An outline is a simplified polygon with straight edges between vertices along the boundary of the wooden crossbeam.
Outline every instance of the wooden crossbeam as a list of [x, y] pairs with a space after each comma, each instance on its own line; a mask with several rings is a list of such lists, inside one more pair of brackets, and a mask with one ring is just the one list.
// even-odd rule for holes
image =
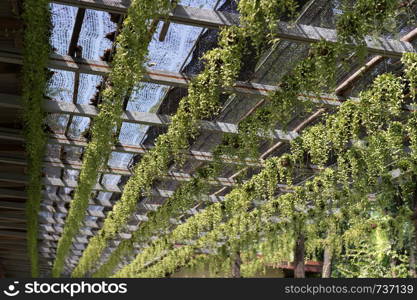
[[68, 55], [74, 57], [76, 54], [76, 47], [77, 47], [80, 34], [86, 11], [85, 8], [79, 8], [77, 12], [74, 25], [72, 34], [71, 39], [68, 50]]
[[[68, 102], [48, 100], [46, 98], [44, 105], [45, 111], [49, 113], [59, 113], [92, 118], [98, 115], [99, 111], [94, 105], [76, 104]], [[154, 126], [168, 126], [171, 122], [171, 116], [145, 112], [131, 111], [125, 111], [122, 116], [122, 121], [132, 123]], [[234, 134], [238, 134], [238, 126], [234, 124], [212, 121], [207, 121], [201, 120], [198, 125], [202, 130], [210, 132]], [[21, 109], [22, 108], [20, 100], [13, 96], [9, 98], [6, 94], [0, 94], [0, 106], [11, 108]], [[284, 140], [294, 140], [299, 134], [295, 132], [285, 132], [281, 130], [276, 130], [266, 137]]]
[[[78, 183], [73, 180], [63, 180], [59, 178], [45, 177], [41, 180], [44, 185], [48, 185], [60, 187], [76, 188]], [[25, 175], [9, 173], [0, 173], [0, 181], [19, 183], [26, 185], [28, 181], [27, 177]], [[23, 191], [19, 191], [7, 189], [0, 189], [0, 197], [3, 196], [3, 197], [21, 199], [27, 199], [27, 194]], [[122, 189], [115, 185], [108, 185], [97, 183], [93, 188], [93, 190], [100, 191], [104, 191], [118, 193], [122, 193]], [[169, 197], [173, 195], [173, 191], [158, 189], [154, 189], [152, 192], [154, 196], [165, 197]]]
[[[46, 100], [44, 108], [48, 113], [61, 113], [92, 118], [98, 115], [98, 109], [92, 105], [85, 105], [69, 103], [67, 102]], [[167, 115], [162, 115], [153, 113], [133, 111], [125, 111], [122, 116], [122, 121], [130, 123], [134, 123], [153, 126], [168, 126], [171, 122], [171, 117]], [[199, 125], [202, 130], [211, 132], [237, 134], [238, 132], [238, 126], [234, 124], [219, 122], [213, 122], [201, 120]], [[284, 132], [280, 130], [275, 130], [271, 137], [283, 140], [292, 140], [298, 136], [298, 134], [293, 132]]]
[[0, 214], [0, 221], [8, 222], [23, 223], [23, 224], [26, 223], [26, 216], [23, 212], [19, 211], [14, 211], [12, 212], [7, 210], [7, 212], [1, 211]]
[[[62, 161], [58, 159], [47, 158], [43, 163], [45, 166], [76, 170], [81, 170], [82, 165], [81, 162]], [[71, 180], [64, 180], [59, 178], [49, 177], [43, 177], [43, 183], [47, 185], [75, 188], [77, 185], [77, 181]], [[9, 173], [0, 173], [0, 181], [26, 184], [28, 180], [25, 175]], [[186, 173], [170, 171], [163, 177], [168, 180], [183, 181], [190, 181], [194, 176], [194, 175]], [[218, 177], [207, 181], [208, 184], [226, 186], [235, 186], [236, 182], [230, 178]], [[116, 168], [106, 167], [108, 168], [102, 171], [107, 174], [118, 175], [132, 175], [131, 171], [126, 168]], [[122, 189], [114, 185], [105, 185], [97, 183], [94, 189], [97, 190], [102, 190], [110, 192], [121, 193]], [[159, 190], [155, 195], [163, 197], [172, 195], [172, 191]], [[282, 190], [289, 190], [288, 186], [279, 184], [278, 187]], [[7, 163], [8, 157], [4, 157], [0, 160]], [[13, 158], [10, 163], [14, 163], [19, 159]], [[22, 159], [20, 163], [23, 164], [26, 162]]]
[[[200, 27], [211, 28], [218, 28], [224, 26], [239, 25], [239, 15], [230, 13], [200, 8], [177, 5], [169, 17], [170, 22]], [[308, 43], [312, 43], [324, 40], [331, 42], [337, 42], [337, 34], [336, 30], [313, 26], [298, 24], [291, 24], [284, 22], [279, 22], [276, 34], [277, 38], [279, 38], [295, 42]], [[367, 36], [364, 41], [370, 53], [376, 54], [389, 57], [401, 57], [404, 52], [417, 52], [412, 43], [378, 37], [378, 38]], [[99, 2], [91, 0], [54, 0], [53, 2], [86, 8], [102, 10], [115, 13], [125, 14], [129, 5], [129, 1], [116, 1], [100, 0]]]
[[[0, 222], [0, 231], [1, 229], [18, 230], [26, 230], [27, 228], [25, 224], [20, 224], [8, 222]], [[0, 247], [1, 249], [1, 245]]]
[[[64, 70], [104, 76], [110, 72], [110, 65], [103, 61], [95, 61], [83, 59], [77, 59], [67, 56], [54, 54], [50, 56], [49, 67]], [[148, 82], [171, 86], [184, 87], [188, 87], [192, 77], [179, 73], [175, 73], [157, 70], [146, 69], [144, 74], [143, 81]], [[280, 87], [250, 82], [243, 82], [237, 81], [233, 86], [224, 90], [226, 92], [230, 92], [250, 95], [267, 96], [272, 92], [277, 90]], [[307, 100], [316, 103], [331, 105], [339, 105], [347, 99], [333, 94], [326, 94], [324, 93], [320, 95], [314, 94], [301, 94], [298, 96], [300, 100]], [[0, 62], [5, 62], [19, 64], [23, 63], [22, 56], [18, 50], [12, 49], [0, 49]]]
[[125, 14], [130, 5], [131, 0], [83, 0], [80, 1], [76, 0], [56, 0], [50, 2], [53, 2], [58, 4], [67, 5], [88, 9], [92, 9], [96, 10], [105, 11], [111, 13], [121, 14]]
[[[76, 180], [63, 180], [59, 178], [48, 177], [44, 177], [42, 180], [42, 184], [59, 187], [76, 188], [78, 184]], [[26, 176], [8, 173], [6, 174], [2, 173], [0, 176], [0, 181], [17, 182], [24, 184], [27, 184], [28, 181]], [[109, 185], [97, 183], [93, 188], [93, 190], [100, 191], [104, 191], [116, 193], [122, 193], [122, 189], [115, 185]], [[16, 191], [7, 189], [0, 189], [0, 195], [9, 197], [13, 197], [21, 199], [26, 199], [27, 197], [26, 193], [20, 191]], [[153, 195], [163, 197], [170, 197], [173, 193], [172, 191], [157, 189], [152, 190]]]
[[[76, 139], [68, 139], [65, 135], [61, 134], [51, 134], [47, 142], [49, 144], [54, 144], [63, 146], [86, 147], [88, 143], [84, 140]], [[147, 145], [137, 145], [119, 144], [113, 147], [114, 152], [117, 152], [133, 154], [144, 154], [149, 151], [153, 148], [153, 146]], [[188, 156], [190, 159], [194, 159], [200, 161], [210, 162], [214, 161], [214, 157], [211, 152], [188, 150], [189, 151], [184, 151], [184, 155]], [[25, 140], [23, 136], [19, 131], [11, 132], [4, 128], [0, 128], [0, 139], [13, 141], [17, 141], [24, 142]], [[242, 161], [237, 157], [232, 157], [224, 155], [220, 157], [223, 163], [232, 164], [242, 164]], [[260, 167], [261, 163], [252, 159], [246, 159], [243, 163], [250, 165], [256, 165]], [[0, 94], [0, 98], [4, 98], [4, 94]], [[16, 164], [20, 161], [17, 159]]]

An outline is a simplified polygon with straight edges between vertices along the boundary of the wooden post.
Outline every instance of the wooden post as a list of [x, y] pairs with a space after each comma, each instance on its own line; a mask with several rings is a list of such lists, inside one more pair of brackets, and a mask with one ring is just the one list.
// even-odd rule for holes
[[294, 278], [305, 278], [305, 264], [304, 260], [305, 256], [305, 236], [301, 233], [296, 241], [294, 252]]
[[322, 278], [330, 278], [331, 276], [332, 262], [333, 252], [331, 248], [332, 247], [327, 246], [324, 251], [323, 267], [322, 272]]
[[241, 267], [242, 262], [239, 251], [237, 251], [233, 260], [232, 265], [232, 278], [242, 278], [240, 270], [240, 265]]

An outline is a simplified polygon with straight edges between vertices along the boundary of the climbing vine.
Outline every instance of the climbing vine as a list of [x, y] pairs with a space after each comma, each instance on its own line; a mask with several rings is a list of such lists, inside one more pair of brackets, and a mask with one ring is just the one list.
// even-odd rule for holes
[[232, 86], [240, 73], [242, 57], [248, 42], [247, 27], [230, 26], [221, 30], [219, 34], [219, 46], [207, 52], [202, 58], [205, 63], [204, 71], [191, 81], [188, 91], [188, 95], [180, 101], [179, 108], [174, 116], [166, 134], [161, 135], [157, 138], [155, 147], [150, 152], [146, 153], [135, 168], [134, 173], [126, 184], [121, 198], [115, 205], [107, 217], [99, 234], [92, 238], [78, 265], [74, 270], [73, 276], [80, 276], [92, 267], [105, 247], [108, 240], [121, 230], [135, 209], [138, 199], [151, 189], [153, 182], [167, 172], [170, 163], [175, 162], [181, 165], [183, 158], [182, 154], [189, 146], [191, 141], [197, 137], [200, 120], [210, 118], [217, 114], [220, 109], [220, 97], [221, 89]]
[[[339, 170], [328, 167], [313, 179], [298, 187], [293, 187], [293, 192], [275, 197], [277, 182], [283, 182], [291, 186], [288, 176], [277, 176], [286, 173], [281, 161], [290, 157], [272, 158], [261, 172], [242, 186], [234, 189], [225, 198], [225, 203], [213, 205], [176, 228], [168, 237], [157, 241], [158, 246], [152, 249], [148, 248], [137, 256], [133, 262], [114, 275], [116, 277], [162, 277], [184, 266], [195, 264], [195, 250], [202, 249], [226, 258], [237, 249], [245, 251], [243, 257], [250, 262], [260, 249], [265, 257], [270, 257], [277, 248], [265, 246], [253, 249], [254, 241], [262, 239], [268, 243], [277, 243], [276, 235], [302, 232], [306, 237], [307, 256], [316, 257], [318, 251], [330, 243], [343, 260], [348, 260], [356, 269], [373, 257], [381, 266], [370, 273], [365, 269], [359, 273], [353, 269], [341, 269], [337, 271], [347, 276], [408, 276], [407, 257], [403, 251], [405, 243], [410, 240], [411, 216], [409, 196], [403, 183], [399, 187], [405, 190], [398, 195], [395, 186], [396, 177], [390, 172], [398, 166], [404, 173], [404, 179], [409, 179], [406, 161], [413, 157], [404, 150], [404, 133], [406, 122], [398, 122], [406, 87], [401, 79], [387, 73], [377, 77], [369, 91], [361, 93], [359, 102], [345, 102], [329, 122], [313, 126], [307, 133], [300, 136], [301, 142], [292, 145], [303, 149], [292, 149], [307, 153], [313, 160], [322, 159], [321, 152], [329, 153], [332, 138], [338, 137], [336, 164], [340, 161], [344, 166], [339, 176]], [[361, 132], [367, 132], [363, 140], [352, 143], [351, 138], [358, 130], [345, 120], [346, 116], [354, 119]], [[309, 142], [311, 132], [333, 132], [333, 134], [316, 137], [321, 141], [313, 144]], [[260, 208], [252, 208], [254, 199], [267, 201]], [[336, 130], [346, 129], [350, 132], [341, 140], [342, 135], [335, 135]], [[252, 274], [258, 268], [252, 263], [245, 274]], [[229, 251], [218, 252], [219, 244], [228, 246]], [[285, 249], [289, 249], [292, 238], [285, 237]], [[340, 151], [340, 145], [344, 145], [353, 151]], [[148, 266], [149, 259], [158, 257], [157, 262]], [[187, 244], [179, 248], [171, 248], [188, 240]], [[374, 201], [368, 198], [374, 193], [379, 193]], [[340, 190], [339, 182], [350, 188]], [[288, 257], [288, 253], [281, 253], [281, 258]], [[389, 236], [396, 239], [395, 244], [389, 240]], [[382, 105], [389, 109], [381, 110]], [[268, 235], [269, 230], [275, 234]]]
[[[91, 269], [106, 246], [108, 241], [121, 230], [136, 207], [137, 201], [151, 190], [153, 181], [165, 174], [172, 161], [180, 165], [184, 157], [180, 154], [189, 147], [191, 141], [198, 136], [199, 120], [210, 118], [220, 110], [219, 96], [222, 88], [232, 85], [240, 71], [242, 54], [247, 42], [248, 32], [259, 32], [268, 20], [277, 20], [276, 16], [271, 14], [267, 1], [256, 1], [258, 6], [251, 6], [251, 1], [241, 1], [242, 19], [246, 26], [225, 28], [220, 32], [219, 47], [204, 54], [205, 69], [190, 85], [188, 96], [182, 100], [167, 133], [158, 137], [155, 148], [145, 155], [135, 168], [134, 174], [126, 185], [121, 199], [116, 204], [106, 219], [103, 227], [97, 235], [92, 238], [78, 265], [74, 271], [72, 276], [81, 276]], [[367, 152], [356, 145], [344, 155], [340, 154], [347, 144], [352, 143], [351, 139], [344, 140], [350, 135], [358, 137], [357, 127], [348, 129], [349, 134], [345, 135], [326, 123], [325, 127], [315, 127], [310, 129], [300, 144], [302, 148], [294, 150], [298, 157], [285, 157], [285, 161], [269, 160], [264, 170], [253, 180], [240, 187], [227, 198], [223, 209], [223, 204], [210, 205], [200, 217], [192, 218], [183, 225], [178, 226], [175, 230], [143, 250], [133, 263], [115, 275], [136, 276], [152, 257], [164, 256], [165, 251], [171, 250], [175, 242], [194, 237], [206, 230], [212, 230], [210, 234], [201, 238], [205, 242], [215, 243], [220, 235], [240, 232], [249, 225], [244, 217], [255, 199], [270, 200], [274, 195], [278, 178], [291, 186], [283, 166], [300, 158], [300, 153], [306, 153], [314, 164], [325, 165], [329, 154], [333, 154], [332, 142], [329, 138], [337, 138], [338, 152], [343, 172], [344, 185], [349, 186], [351, 178], [360, 173], [358, 168], [368, 168], [373, 176], [382, 176], [387, 169], [383, 165], [391, 151], [381, 151], [382, 141], [392, 141], [393, 148], [398, 149], [398, 139], [395, 135], [402, 131], [394, 126], [390, 128], [392, 135], [371, 137]], [[264, 107], [252, 118], [240, 126], [241, 132], [236, 141], [231, 141], [233, 148], [249, 140], [259, 141], [251, 138], [261, 130], [266, 132], [280, 122], [284, 123], [301, 106], [304, 111], [306, 103], [298, 101], [301, 93], [312, 92], [317, 94], [334, 82], [336, 62], [345, 48], [337, 43], [319, 42], [311, 48], [309, 56], [298, 65], [293, 73], [284, 79], [280, 90], [271, 95], [269, 104]], [[402, 98], [402, 83], [391, 76], [381, 79], [382, 84], [368, 95], [363, 95], [364, 103], [362, 107], [375, 108], [375, 113], [368, 114], [356, 110], [350, 103], [344, 106], [346, 114], [360, 120], [364, 130], [369, 134], [385, 128], [379, 126], [399, 115]], [[299, 227], [292, 229], [297, 233], [306, 228], [303, 224], [307, 221], [303, 208], [306, 204], [301, 194], [311, 191], [301, 190], [287, 199], [288, 203], [281, 204], [289, 213], [296, 208], [298, 212], [291, 217]], [[172, 260], [184, 263], [185, 256], [191, 255], [193, 246], [187, 245], [163, 258], [168, 269], [175, 265]], [[105, 148], [113, 143], [113, 138], [109, 133], [120, 124], [119, 116], [120, 110], [111, 109], [115, 122], [110, 124], [98, 123], [108, 126], [101, 131], [106, 139]], [[103, 95], [109, 99], [126, 95], [127, 89], [116, 90], [114, 83]], [[63, 249], [69, 249], [71, 238], [78, 228], [68, 231], [61, 243]], [[221, 234], [213, 229], [217, 223], [213, 224], [213, 220], [219, 222], [233, 214], [237, 214], [227, 223], [220, 223]], [[314, 183], [316, 187], [311, 199], [319, 200], [318, 186], [325, 184], [319, 180]], [[360, 162], [364, 154], [375, 154], [365, 166]], [[112, 260], [106, 270], [99, 270], [99, 274], [111, 272], [117, 262]], [[377, 7], [382, 11], [381, 16], [389, 16], [390, 5]], [[372, 183], [372, 177], [358, 180], [361, 184], [355, 188], [362, 189], [366, 186], [366, 179]], [[130, 251], [132, 246], [132, 241], [123, 244], [120, 251]], [[374, 99], [387, 103], [390, 107], [385, 110], [378, 106]], [[98, 170], [105, 160], [101, 162], [96, 158], [97, 165], [91, 164], [91, 171]], [[295, 11], [293, 0], [288, 2], [289, 12]], [[83, 198], [87, 199], [91, 190], [87, 184]], [[358, 17], [363, 7], [359, 5], [353, 8]], [[57, 260], [57, 270], [62, 269], [63, 257], [60, 253], [61, 263]], [[265, 40], [253, 39], [254, 45], [259, 46]], [[100, 154], [100, 159], [110, 152], [93, 150]], [[336, 120], [340, 129], [344, 129], [343, 120]], [[269, 39], [273, 38], [273, 27], [269, 26]], [[241, 246], [235, 238], [237, 244], [229, 243], [231, 248]], [[96, 130], [98, 117], [93, 129], [93, 142]], [[364, 30], [360, 28], [355, 36], [360, 36]], [[135, 70], [139, 75], [142, 63]], [[150, 268], [155, 269], [161, 264], [157, 263]], [[321, 140], [313, 140], [318, 133]], [[310, 230], [311, 234], [317, 234], [318, 230]], [[274, 11], [282, 11], [278, 5]], [[145, 232], [154, 232], [155, 228], [149, 225], [153, 229]], [[312, 242], [309, 248], [316, 249]], [[89, 183], [94, 184], [97, 176]], [[77, 211], [84, 211], [81, 205]], [[254, 148], [258, 143], [250, 143]], [[81, 213], [80, 216], [71, 218], [80, 220]], [[348, 127], [356, 124], [349, 122]], [[155, 217], [154, 221], [163, 220]], [[328, 135], [323, 129], [328, 129]], [[167, 224], [165, 218], [162, 224]], [[121, 44], [126, 41], [121, 39]]]

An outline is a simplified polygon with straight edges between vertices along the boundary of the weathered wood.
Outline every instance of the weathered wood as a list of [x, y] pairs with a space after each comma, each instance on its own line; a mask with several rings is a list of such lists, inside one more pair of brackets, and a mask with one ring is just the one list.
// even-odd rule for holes
[[76, 51], [76, 47], [77, 49], [80, 34], [85, 15], [86, 8], [79, 8], [77, 12], [73, 29], [70, 43], [68, 51], [68, 55], [72, 57], [75, 57]]
[[[62, 168], [74, 170], [81, 170], [82, 166], [81, 162], [63, 162], [57, 159], [50, 159], [42, 163], [46, 166]], [[0, 181], [22, 184], [26, 184], [28, 181], [27, 176], [19, 174], [9, 173], [0, 173]], [[73, 187], [77, 186], [76, 181], [58, 179], [60, 178], [45, 177], [42, 182], [47, 185]], [[162, 177], [166, 180], [183, 181], [190, 181], [194, 176], [194, 175], [186, 173], [170, 171]], [[232, 179], [221, 177], [210, 180], [206, 180], [208, 184], [224, 186], [234, 186], [236, 182]], [[114, 168], [108, 167], [102, 171], [103, 173], [117, 175], [132, 175], [131, 171], [126, 168]], [[107, 191], [121, 193], [122, 191], [119, 187], [106, 185], [97, 184], [95, 189], [98, 190], [102, 188]], [[13, 158], [11, 163], [15, 163], [18, 159]], [[7, 158], [2, 158], [2, 162], [7, 162]]]
[[11, 183], [26, 184], [28, 180], [27, 181], [27, 176], [23, 174], [13, 173], [0, 173], [0, 181], [9, 182]]
[[[88, 143], [84, 140], [74, 139], [68, 139], [65, 135], [61, 134], [51, 134], [47, 142], [49, 144], [53, 144], [69, 146], [82, 147], [82, 148], [86, 147]], [[133, 154], [143, 154], [151, 150], [154, 146], [144, 145], [138, 145], [118, 144], [112, 148], [114, 151], [119, 152]], [[183, 152], [185, 156], [187, 156], [191, 159], [208, 162], [214, 161], [214, 155], [210, 152], [188, 150]], [[24, 142], [24, 136], [19, 132], [7, 132], [7, 129], [0, 128], [0, 139], [12, 141], [17, 141]], [[242, 161], [237, 157], [233, 157], [224, 155], [219, 158], [222, 160], [222, 163], [229, 164], [242, 164]], [[261, 166], [261, 162], [251, 159], [245, 159], [244, 163], [248, 165]], [[21, 163], [21, 160], [16, 160], [16, 164]], [[1, 163], [1, 156], [0, 161]]]
[[159, 41], [162, 42], [164, 41], [168, 32], [170, 26], [170, 22], [164, 22], [164, 23], [159, 36]]
[[[95, 117], [98, 113], [98, 109], [92, 105], [83, 105], [59, 101], [46, 101], [45, 106], [46, 111], [52, 113], [61, 113], [87, 117]], [[162, 115], [153, 113], [133, 111], [125, 111], [122, 116], [122, 121], [130, 123], [135, 123], [153, 126], [168, 126], [171, 122], [171, 117], [167, 115]], [[204, 121], [202, 120], [199, 125], [202, 130], [211, 132], [235, 134], [238, 134], [238, 126], [230, 123]], [[272, 137], [284, 140], [291, 140], [297, 137], [299, 134], [292, 132], [284, 132], [276, 129]]]
[[53, 2], [58, 4], [74, 6], [87, 9], [91, 9], [105, 11], [111, 13], [121, 14], [125, 14], [130, 5], [131, 0], [54, 0]]
[[234, 258], [232, 264], [232, 278], [241, 278], [241, 271], [240, 269], [242, 262], [239, 250], [238, 252], [235, 253]]
[[4, 230], [0, 230], [0, 235], [1, 237], [10, 238], [22, 239], [26, 239], [26, 233], [22, 232], [8, 231]]
[[27, 199], [27, 195], [26, 192], [17, 190], [6, 189], [0, 188], [0, 197], [12, 198], [19, 199]]
[[[59, 178], [45, 177], [41, 180], [44, 185], [48, 185], [60, 187], [76, 188], [78, 183], [74, 180], [63, 180]], [[23, 184], [27, 184], [28, 180], [26, 176], [18, 174], [9, 173], [5, 174], [0, 172], [0, 181], [13, 182], [18, 182]], [[0, 189], [0, 196], [10, 198], [27, 199], [27, 194], [23, 191], [19, 191], [7, 189]], [[109, 185], [101, 184], [97, 183], [92, 190], [103, 191], [118, 193], [122, 193], [122, 189], [115, 185]], [[168, 197], [172, 196], [173, 192], [168, 190], [154, 189], [152, 192], [154, 196], [163, 197]]]
[[[74, 59], [68, 56], [54, 54], [50, 56], [49, 67], [68, 71], [105, 76], [110, 72], [110, 65], [102, 61], [96, 61], [81, 59]], [[142, 81], [171, 86], [184, 87], [188, 87], [192, 78], [183, 74], [156, 70], [146, 69]], [[275, 91], [280, 87], [256, 83], [248, 82], [242, 82], [238, 81], [231, 87], [223, 89], [225, 92], [229, 92], [252, 95], [264, 96], [268, 96], [271, 92]], [[302, 101], [309, 101], [322, 104], [331, 105], [339, 105], [347, 99], [333, 94], [326, 94], [324, 93], [320, 95], [312, 94], [301, 94], [297, 97]], [[23, 64], [22, 55], [16, 50], [0, 49], [0, 61], [18, 64]]]
[[14, 202], [6, 201], [1, 201], [0, 199], [0, 209], [6, 209], [17, 210], [24, 211], [25, 209], [25, 203]]
[[[200, 8], [177, 5], [169, 17], [169, 21], [175, 23], [208, 28], [218, 28], [224, 26], [239, 25], [239, 16], [236, 14]], [[284, 22], [279, 22], [277, 28], [276, 37], [295, 42], [308, 43], [312, 43], [324, 40], [331, 42], [337, 42], [337, 31], [333, 29], [329, 29], [320, 27], [298, 24], [291, 24]], [[370, 53], [382, 55], [383, 56], [400, 58], [404, 52], [417, 52], [411, 43], [402, 41], [387, 39], [381, 37], [377, 38], [367, 36], [364, 41]], [[111, 12], [126, 13], [129, 3], [116, 1], [100, 1], [99, 5], [89, 0], [57, 0], [53, 2], [58, 2], [80, 7], [104, 10]]]
[[5, 212], [1, 211], [0, 214], [0, 222], [9, 222], [20, 223], [24, 224], [27, 222], [25, 214], [17, 214], [13, 213], [10, 211]]

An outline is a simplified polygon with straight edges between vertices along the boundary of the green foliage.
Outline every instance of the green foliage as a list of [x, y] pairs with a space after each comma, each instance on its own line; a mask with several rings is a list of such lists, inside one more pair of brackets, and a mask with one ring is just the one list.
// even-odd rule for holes
[[42, 182], [42, 164], [45, 147], [46, 139], [43, 129], [45, 124], [45, 114], [42, 108], [46, 89], [47, 79], [47, 68], [50, 51], [49, 39], [50, 33], [50, 20], [49, 1], [41, 0], [27, 0], [23, 2], [23, 12], [22, 17], [26, 27], [24, 34], [24, 45], [22, 75], [22, 90], [24, 131], [26, 144], [26, 151], [28, 158], [28, 164], [27, 169], [29, 176], [27, 190], [28, 198], [26, 203], [27, 225], [28, 253], [31, 264], [31, 273], [32, 277], [39, 277], [38, 252], [37, 242], [38, 236], [38, 215], [40, 207]]
[[[199, 120], [213, 117], [220, 109], [219, 97], [221, 88], [231, 86], [236, 80], [240, 72], [242, 55], [247, 44], [248, 32], [249, 28], [232, 26], [221, 30], [219, 37], [219, 47], [209, 51], [202, 58], [205, 62], [205, 70], [190, 83], [187, 97], [183, 98], [176, 113], [172, 118], [172, 122], [166, 134], [159, 136], [156, 142], [156, 147], [144, 156], [136, 167], [133, 175], [125, 185], [123, 195], [110, 212], [99, 234], [92, 238], [78, 265], [72, 275], [78, 278], [93, 266], [107, 241], [121, 229], [135, 209], [138, 199], [152, 187], [152, 183], [166, 172], [170, 162], [174, 161], [181, 165], [183, 158], [182, 153], [188, 148], [190, 143], [198, 134]], [[112, 257], [110, 265], [102, 268], [110, 271], [118, 259]], [[122, 245], [124, 249], [131, 249], [131, 247]], [[167, 224], [163, 221], [162, 225]]]
[[[143, 65], [147, 55], [148, 45], [152, 37], [153, 31], [149, 29], [155, 17], [168, 14], [171, 8], [171, 1], [160, 0], [158, 1], [132, 1], [121, 31], [117, 38], [117, 50], [114, 58], [111, 72], [108, 77], [107, 86], [102, 94], [103, 101], [99, 108], [99, 114], [93, 119], [92, 134], [92, 139], [85, 149], [83, 163], [79, 178], [79, 183], [75, 191], [62, 236], [58, 243], [57, 253], [52, 273], [54, 277], [59, 277], [62, 271], [65, 259], [73, 240], [84, 220], [89, 199], [92, 194], [92, 190], [97, 181], [99, 172], [105, 165], [115, 142], [114, 129], [121, 126], [121, 117], [123, 110], [123, 101], [133, 86], [139, 82], [143, 75]], [[104, 247], [102, 242], [100, 247]]]
[[[292, 155], [268, 160], [261, 172], [226, 196], [225, 203], [214, 203], [167, 234], [169, 215], [181, 212], [194, 202], [190, 193], [201, 193], [200, 186], [184, 185], [160, 212], [154, 214], [149, 225], [141, 227], [130, 240], [122, 243], [108, 262], [99, 269], [95, 276], [108, 276], [118, 263], [118, 256], [132, 252], [134, 242], [146, 241], [156, 233], [163, 233], [140, 252], [132, 263], [116, 273], [114, 277], [162, 277], [185, 265], [201, 263], [202, 258], [194, 255], [195, 249], [207, 249], [215, 254], [205, 261], [214, 265], [213, 270], [225, 269], [225, 265], [219, 265], [219, 261], [230, 261], [227, 253], [242, 249], [249, 267], [257, 251], [261, 251], [266, 259], [288, 258], [289, 251], [273, 254], [279, 247], [289, 250], [295, 235], [301, 232], [306, 232], [308, 256], [313, 257], [327, 245], [331, 245], [340, 253], [352, 238], [364, 235], [367, 231], [365, 221], [371, 208], [367, 194], [378, 190], [379, 178], [389, 187], [390, 179], [386, 163], [395, 157], [401, 157], [403, 145], [402, 135], [405, 129], [402, 124], [393, 122], [399, 118], [403, 98], [404, 82], [389, 74], [377, 78], [371, 90], [361, 94], [359, 105], [348, 101], [324, 124], [316, 125], [292, 145]], [[138, 199], [147, 194], [158, 177], [163, 176], [171, 162], [183, 163], [182, 153], [198, 135], [198, 120], [214, 117], [220, 108], [219, 97], [221, 88], [231, 86], [240, 72], [242, 54], [250, 36], [256, 48], [267, 42], [274, 42], [275, 20], [284, 12], [295, 12], [295, 2], [239, 1], [244, 26], [221, 29], [219, 47], [204, 55], [205, 69], [190, 85], [188, 96], [182, 99], [167, 133], [158, 137], [155, 148], [144, 156], [126, 185], [121, 199], [113, 208], [99, 233], [93, 238], [73, 273], [75, 277], [81, 276], [93, 267], [107, 243], [124, 225], [134, 210]], [[307, 58], [299, 63], [293, 72], [285, 77], [280, 89], [269, 96], [270, 101], [250, 118], [239, 124], [239, 136], [229, 137], [217, 151], [219, 156], [227, 151], [242, 158], [249, 155], [256, 157], [260, 131], [267, 133], [278, 124], [285, 126], [292, 116], [311, 107], [305, 99], [309, 93], [320, 93], [333, 87], [336, 67], [339, 57], [347, 54], [347, 48], [341, 43], [331, 44], [323, 41], [313, 45]], [[372, 28], [384, 19], [391, 16], [391, 1], [380, 1], [374, 7], [370, 1], [359, 1], [338, 23], [341, 42], [350, 42], [343, 38], [352, 35], [359, 40]], [[338, 170], [327, 168], [303, 187], [293, 187], [294, 193], [276, 196], [277, 183], [291, 185], [293, 163], [302, 164], [305, 156], [310, 157], [312, 162], [324, 166], [330, 155], [337, 159]], [[182, 197], [190, 198], [174, 208], [169, 206]], [[366, 8], [370, 10], [363, 22], [356, 21]], [[265, 243], [263, 247], [252, 247], [261, 238]], [[382, 211], [387, 202], [380, 201], [377, 211]], [[337, 236], [347, 228], [353, 229], [341, 238]], [[253, 208], [254, 202], [267, 202], [259, 208]], [[256, 264], [247, 269], [247, 275], [256, 270]], [[279, 220], [275, 226], [270, 220], [278, 215]], [[110, 96], [124, 95], [125, 91], [121, 90]], [[370, 137], [365, 140], [358, 139], [364, 133]], [[335, 191], [338, 186], [343, 186], [342, 192]], [[101, 132], [110, 132], [114, 125]], [[264, 39], [265, 28], [269, 34]]]
[[[338, 272], [344, 276], [391, 276], [408, 277], [407, 256], [401, 251], [408, 241], [411, 224], [409, 201], [392, 205], [399, 199], [407, 199], [408, 192], [397, 192], [388, 165], [392, 168], [410, 156], [404, 151], [404, 123], [398, 121], [404, 87], [401, 80], [390, 74], [385, 74], [378, 77], [368, 92], [362, 93], [359, 102], [345, 103], [333, 116], [331, 121], [313, 126], [310, 130], [300, 136], [301, 142], [292, 145], [301, 149], [292, 149], [299, 157], [299, 152], [307, 154], [321, 164], [333, 149], [332, 141], [337, 137], [338, 143], [334, 146], [337, 151], [336, 164], [345, 164], [342, 173], [337, 169], [327, 168], [302, 186], [293, 188], [293, 193], [276, 196], [275, 190], [278, 183], [291, 183], [287, 178], [292, 176], [281, 176], [277, 174], [289, 174], [287, 160], [296, 161], [295, 157], [270, 158], [261, 172], [226, 196], [225, 203], [212, 205], [176, 228], [167, 237], [159, 239], [156, 243], [139, 254], [132, 263], [116, 273], [114, 277], [160, 277], [188, 264], [195, 264], [194, 250], [204, 248], [218, 258], [213, 260], [230, 259], [229, 253], [240, 250], [247, 264], [243, 269], [246, 276], [251, 276], [261, 268], [260, 263], [252, 263], [260, 252], [265, 259], [265, 263], [275, 259], [281, 260], [290, 259], [291, 244], [298, 233], [303, 231], [307, 241], [306, 247], [307, 257], [313, 257], [325, 247], [331, 246], [339, 256], [345, 267], [338, 265]], [[352, 151], [341, 151], [341, 145], [348, 147], [350, 139], [358, 131], [365, 130], [371, 134], [361, 142], [357, 141], [350, 146]], [[149, 268], [147, 263], [156, 257], [164, 257]], [[380, 192], [375, 201], [370, 201], [368, 194]], [[195, 240], [179, 248], [173, 246], [189, 240]], [[266, 203], [253, 209], [254, 200]], [[347, 117], [355, 119], [355, 125], [342, 119]], [[337, 134], [337, 130], [348, 131], [346, 135]], [[340, 182], [348, 188], [340, 191]], [[371, 261], [379, 262], [374, 269]], [[219, 252], [219, 246], [229, 250]], [[380, 107], [385, 104], [385, 110]]]
[[359, 0], [352, 3], [352, 1], [345, 1], [343, 9], [344, 13], [337, 20], [336, 28], [338, 32], [338, 36], [341, 41], [345, 43], [349, 43], [354, 42], [359, 43], [363, 43], [364, 37], [370, 33], [377, 33], [381, 32], [381, 29], [385, 28], [390, 19], [393, 19], [400, 1], [396, 0]]
[[410, 93], [413, 98], [415, 98], [417, 93], [417, 54], [415, 53], [406, 53], [402, 58], [402, 62], [405, 66], [405, 77], [409, 84]]

